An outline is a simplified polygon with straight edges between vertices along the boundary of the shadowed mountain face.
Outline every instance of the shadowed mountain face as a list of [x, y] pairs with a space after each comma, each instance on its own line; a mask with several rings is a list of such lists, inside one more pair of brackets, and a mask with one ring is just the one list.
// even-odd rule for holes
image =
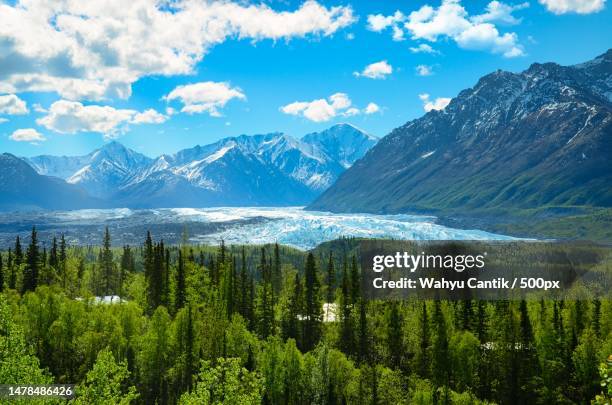
[[274, 206], [307, 204], [333, 183], [342, 172], [377, 142], [376, 138], [348, 124], [339, 124], [323, 132], [310, 134], [300, 140], [281, 133], [226, 138], [212, 144], [185, 149], [171, 155], [165, 155], [152, 159], [131, 150], [114, 141], [87, 155], [74, 157], [40, 156], [25, 159], [40, 174], [54, 176], [81, 187], [91, 195], [103, 200], [108, 200], [110, 205], [140, 208], [189, 206], [196, 207], [227, 205], [269, 205]]
[[580, 65], [566, 67], [551, 63], [533, 65], [521, 74], [498, 71], [481, 78], [474, 87], [463, 91], [442, 111], [433, 111], [394, 130], [342, 175], [337, 182], [317, 199], [309, 208], [337, 211], [398, 213], [410, 211], [449, 212], [461, 213], [484, 209], [523, 209], [553, 206], [611, 207], [612, 201], [612, 50], [595, 59]]
[[61, 210], [81, 208], [88, 208], [96, 206], [103, 206], [103, 203], [92, 198], [80, 187], [72, 184], [68, 184], [59, 178], [40, 175], [24, 161], [8, 153], [0, 154], [0, 210], [27, 210], [46, 209]]

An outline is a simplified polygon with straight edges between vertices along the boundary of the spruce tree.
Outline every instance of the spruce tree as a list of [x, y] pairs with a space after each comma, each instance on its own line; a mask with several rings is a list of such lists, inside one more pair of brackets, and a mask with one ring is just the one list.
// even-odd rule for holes
[[40, 268], [40, 261], [41, 259], [39, 249], [36, 229], [33, 226], [31, 234], [31, 239], [26, 254], [26, 266], [24, 270], [22, 293], [35, 290], [38, 284], [38, 280]]
[[350, 280], [344, 265], [342, 273], [341, 295], [340, 300], [340, 349], [348, 355], [354, 354], [354, 333], [353, 322], [351, 314], [353, 305], [351, 304], [352, 300], [350, 292]]
[[177, 312], [186, 305], [186, 282], [185, 265], [183, 256], [182, 249], [178, 249], [178, 259], [176, 275], [175, 288], [175, 300], [174, 298], [175, 308], [176, 312]]
[[66, 276], [67, 262], [67, 253], [66, 242], [64, 234], [62, 233], [60, 238], [59, 259], [59, 268], [58, 270], [62, 285], [64, 289], [66, 286], [66, 282], [67, 274]]
[[330, 303], [334, 302], [335, 294], [335, 288], [336, 280], [333, 258], [332, 252], [330, 250], [329, 257], [327, 267], [327, 297], [326, 302]]
[[419, 350], [417, 354], [417, 373], [423, 378], [428, 378], [430, 374], [430, 354], [429, 356], [430, 344], [429, 320], [426, 303], [424, 301], [422, 304], [421, 314], [419, 318]]
[[353, 255], [351, 265], [351, 302], [353, 305], [357, 303], [361, 295], [360, 276], [356, 256]]
[[12, 250], [13, 249], [9, 248], [7, 258], [7, 264], [8, 284], [8, 288], [11, 289], [16, 289], [16, 285], [17, 275], [15, 268], [14, 260]]
[[296, 272], [292, 293], [288, 301], [287, 306], [283, 315], [282, 326], [283, 339], [294, 339], [298, 347], [302, 348], [302, 342], [301, 323], [300, 318], [303, 313], [303, 289], [301, 280], [299, 275]]
[[402, 319], [398, 302], [392, 302], [388, 317], [387, 326], [387, 346], [391, 368], [398, 369], [402, 366], [402, 360], [404, 349], [402, 327]]
[[278, 302], [278, 297], [280, 296], [282, 285], [281, 260], [280, 257], [280, 249], [278, 243], [275, 243], [274, 250], [274, 257], [272, 269], [272, 281], [274, 301], [275, 303]]
[[309, 251], [306, 261], [304, 276], [305, 278], [305, 294], [304, 347], [306, 351], [312, 350], [316, 345], [321, 337], [322, 327], [322, 307], [320, 291], [320, 284], [317, 275], [317, 271], [315, 261], [313, 254]]
[[14, 255], [14, 260], [15, 266], [19, 267], [23, 262], [23, 253], [20, 238], [18, 235], [16, 238], [15, 244]]
[[52, 240], [52, 244], [49, 257], [49, 266], [50, 266], [56, 270], [57, 270], [58, 266], [58, 251], [57, 240], [55, 236], [54, 236]]
[[440, 387], [448, 386], [450, 382], [450, 368], [448, 367], [449, 351], [449, 345], [447, 329], [445, 318], [442, 310], [440, 301], [436, 300], [434, 304], [434, 312], [432, 320], [435, 333], [432, 345], [432, 375], [435, 386]]
[[369, 361], [371, 357], [370, 354], [370, 343], [368, 323], [367, 316], [367, 301], [363, 298], [359, 300], [359, 314], [358, 337], [358, 362], [362, 364]]
[[114, 291], [114, 271], [113, 254], [111, 248], [111, 238], [110, 233], [108, 227], [106, 227], [105, 230], [102, 249], [100, 256], [100, 267], [103, 283], [103, 292], [105, 296], [111, 295]]

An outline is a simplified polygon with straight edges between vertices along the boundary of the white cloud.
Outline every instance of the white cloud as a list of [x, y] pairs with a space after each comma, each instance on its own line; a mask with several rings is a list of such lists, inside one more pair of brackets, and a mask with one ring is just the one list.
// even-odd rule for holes
[[240, 89], [236, 87], [231, 87], [229, 83], [223, 82], [214, 82], [208, 81], [185, 85], [178, 86], [167, 95], [162, 98], [168, 101], [179, 100], [183, 105], [181, 111], [189, 114], [206, 112], [210, 115], [216, 117], [221, 117], [219, 109], [224, 107], [228, 102], [234, 98], [243, 100], [247, 98]]
[[588, 14], [598, 12], [604, 9], [606, 0], [539, 0], [539, 2], [545, 6], [549, 11], [555, 14], [575, 13], [580, 14]]
[[141, 112], [129, 109], [117, 109], [111, 106], [89, 105], [84, 105], [79, 102], [63, 100], [60, 100], [53, 103], [49, 108], [48, 114], [36, 120], [37, 124], [58, 133], [67, 134], [74, 134], [80, 132], [96, 132], [102, 134], [106, 137], [114, 137], [128, 130], [129, 124], [159, 123], [166, 121], [167, 117], [151, 109]]
[[375, 32], [379, 32], [389, 27], [396, 26], [403, 21], [404, 21], [405, 17], [398, 9], [393, 15], [389, 16], [385, 16], [381, 14], [373, 15], [368, 15], [367, 20], [368, 23], [367, 28], [368, 29]]
[[9, 121], [7, 118], [1, 118], [0, 116], [0, 124], [5, 123]]
[[21, 99], [17, 96], [13, 94], [9, 94], [7, 95], [0, 95], [0, 114], [17, 115], [26, 114], [28, 113], [28, 109], [25, 101]]
[[418, 76], [429, 76], [433, 74], [433, 71], [431, 66], [425, 65], [417, 65], [415, 69]]
[[360, 110], [358, 108], [352, 107], [351, 107], [344, 112], [343, 115], [344, 116], [348, 117], [358, 115], [360, 114]]
[[[325, 99], [319, 99], [307, 102], [303, 101], [297, 101], [280, 107], [280, 111], [289, 115], [302, 116], [314, 122], [323, 122], [328, 121], [338, 116], [348, 117], [357, 115], [361, 113], [360, 109], [352, 106], [352, 102], [346, 93], [336, 93]], [[370, 114], [378, 111], [379, 107], [375, 103], [371, 103], [362, 111], [367, 114]]]
[[17, 129], [11, 134], [9, 138], [14, 141], [19, 142], [39, 142], [47, 140], [44, 136], [35, 129], [31, 128], [25, 129]]
[[380, 107], [376, 104], [372, 102], [370, 102], [366, 107], [364, 110], [364, 113], [368, 115], [376, 113], [380, 111]]
[[332, 107], [336, 110], [340, 110], [345, 109], [351, 106], [352, 103], [349, 97], [344, 93], [336, 93], [329, 97], [329, 99], [332, 103]]
[[439, 54], [439, 52], [431, 47], [430, 45], [422, 43], [423, 44], [420, 44], [416, 47], [411, 47], [409, 48], [412, 53], [420, 53], [435, 54]]
[[46, 113], [47, 111], [41, 104], [37, 103], [36, 103], [34, 104], [33, 105], [33, 110], [36, 112], [42, 113]]
[[373, 79], [383, 79], [388, 75], [392, 74], [393, 70], [392, 66], [384, 60], [379, 62], [373, 63], [365, 67], [362, 72], [354, 72], [353, 74], [357, 77], [365, 77]]
[[168, 116], [162, 114], [153, 109], [148, 109], [143, 112], [138, 113], [134, 116], [130, 122], [136, 124], [160, 124], [164, 122], [168, 119]]
[[499, 1], [494, 0], [487, 5], [485, 13], [472, 17], [471, 20], [476, 23], [493, 22], [497, 22], [509, 25], [514, 25], [518, 24], [522, 21], [512, 15], [513, 12], [519, 10], [529, 7], [529, 3], [526, 2], [514, 5], [509, 5]]
[[430, 99], [430, 95], [426, 93], [422, 93], [424, 94], [419, 94], [419, 97], [423, 103], [423, 109], [427, 112], [434, 110], [441, 110], [445, 109], [450, 102], [452, 98], [445, 98], [441, 97], [436, 99], [432, 101]]
[[[392, 16], [387, 17], [380, 15], [368, 16], [368, 22], [372, 16], [377, 23], [374, 28], [379, 32], [389, 27], [393, 29], [393, 38], [399, 35], [398, 31], [408, 31], [414, 40], [426, 40], [434, 43], [439, 39], [449, 38], [455, 41], [459, 47], [472, 50], [482, 50], [500, 54], [506, 57], [514, 57], [523, 55], [524, 53], [516, 34], [512, 32], [501, 34], [492, 22], [499, 22], [507, 24], [517, 23], [520, 21], [511, 15], [513, 11], [524, 8], [524, 3], [517, 6], [510, 6], [495, 0], [488, 5], [485, 13], [470, 17], [468, 13], [458, 0], [442, 0], [441, 6], [435, 8], [426, 4], [406, 16], [398, 11]], [[413, 52], [417, 52], [421, 48], [414, 48]]]
[[351, 7], [326, 7], [313, 0], [307, 0], [299, 8], [289, 11], [277, 11], [264, 4], [249, 4], [242, 2], [185, 0], [176, 2], [149, 0], [70, 1], [18, 0], [15, 6], [0, 2], [0, 67], [0, 92], [13, 93], [28, 91], [58, 92], [65, 99], [81, 99], [126, 98], [130, 96], [132, 83], [145, 76], [154, 75], [183, 75], [193, 73], [196, 65], [212, 47], [232, 38], [259, 40], [269, 39], [276, 40], [331, 35], [356, 21]]

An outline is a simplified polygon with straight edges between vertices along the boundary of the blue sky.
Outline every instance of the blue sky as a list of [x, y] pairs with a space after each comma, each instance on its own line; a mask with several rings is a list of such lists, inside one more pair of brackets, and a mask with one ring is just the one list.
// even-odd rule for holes
[[[426, 101], [430, 108], [441, 108], [462, 89], [473, 86], [480, 76], [498, 69], [520, 72], [534, 62], [580, 63], [601, 54], [612, 45], [612, 12], [604, 0], [537, 0], [526, 2], [446, 1], [444, 7], [440, 1], [332, 1], [245, 3], [186, 1], [184, 9], [172, 5], [158, 6], [147, 0], [136, 0], [132, 9], [123, 10], [119, 1], [107, 0], [104, 7], [71, 10], [68, 6], [54, 9], [0, 2], [0, 67], [0, 151], [26, 156], [46, 154], [76, 155], [86, 153], [112, 139], [152, 157], [235, 135], [282, 131], [297, 136], [326, 128], [338, 122], [349, 122], [379, 137], [405, 122], [423, 115]], [[36, 29], [17, 29], [35, 23]], [[84, 14], [90, 23], [81, 24]], [[150, 16], [142, 21], [143, 11]]]

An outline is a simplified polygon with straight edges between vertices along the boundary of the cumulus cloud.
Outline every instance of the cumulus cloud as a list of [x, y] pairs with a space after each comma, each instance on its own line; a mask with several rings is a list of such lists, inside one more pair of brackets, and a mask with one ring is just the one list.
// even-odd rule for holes
[[[346, 117], [359, 115], [362, 111], [358, 108], [352, 106], [352, 102], [348, 95], [344, 93], [336, 93], [325, 99], [319, 99], [311, 101], [297, 101], [280, 107], [280, 111], [289, 115], [302, 116], [314, 122], [323, 122], [328, 121], [338, 116]], [[370, 103], [363, 111], [364, 113], [369, 114], [379, 111], [379, 107], [375, 103]]]
[[425, 65], [419, 65], [415, 68], [417, 76], [429, 76], [433, 74], [433, 70], [431, 66]]
[[376, 104], [372, 102], [370, 102], [366, 107], [364, 110], [364, 113], [368, 115], [376, 113], [380, 111], [380, 107]]
[[524, 54], [522, 47], [519, 43], [517, 35], [511, 32], [501, 34], [493, 22], [499, 22], [509, 24], [520, 21], [511, 15], [513, 11], [524, 8], [524, 4], [516, 6], [510, 6], [495, 0], [488, 5], [485, 13], [471, 17], [458, 0], [442, 0], [441, 6], [435, 8], [429, 5], [425, 5], [407, 15], [398, 11], [392, 16], [387, 17], [379, 15], [367, 17], [375, 17], [378, 23], [375, 27], [379, 32], [391, 27], [393, 31], [393, 37], [398, 36], [397, 30], [409, 32], [413, 39], [435, 42], [439, 39], [449, 38], [455, 41], [459, 47], [472, 50], [481, 50], [501, 54], [506, 57], [516, 57]]
[[419, 97], [423, 103], [423, 109], [427, 112], [434, 110], [443, 110], [450, 102], [452, 98], [445, 98], [441, 97], [436, 99], [432, 101], [430, 99], [430, 95], [426, 93], [422, 93], [424, 94], [419, 94]]
[[435, 54], [439, 54], [439, 52], [431, 47], [430, 45], [426, 44], [420, 44], [416, 47], [410, 47], [409, 50], [413, 53], [420, 53]]
[[373, 63], [365, 67], [362, 72], [353, 72], [354, 76], [359, 77], [366, 77], [372, 79], [384, 79], [388, 75], [392, 74], [393, 70], [392, 66], [385, 60], [379, 62]]
[[169, 102], [175, 100], [180, 101], [183, 105], [181, 111], [189, 114], [205, 112], [212, 116], [217, 117], [221, 116], [219, 109], [224, 107], [228, 102], [234, 98], [243, 100], [247, 98], [242, 91], [236, 87], [231, 87], [230, 83], [222, 82], [214, 82], [208, 81], [185, 85], [178, 86], [167, 95], [162, 98]]
[[41, 142], [47, 140], [44, 136], [35, 129], [31, 128], [25, 129], [17, 129], [8, 137], [12, 140], [18, 142]]
[[15, 5], [0, 2], [0, 67], [0, 93], [14, 93], [28, 91], [56, 92], [66, 99], [77, 100], [81, 99], [128, 98], [131, 93], [131, 85], [142, 77], [152, 75], [181, 75], [193, 73], [196, 65], [212, 47], [232, 38], [259, 40], [269, 39], [276, 40], [331, 35], [356, 21], [351, 6], [326, 7], [313, 0], [306, 1], [296, 10], [278, 11], [265, 4], [249, 4], [242, 2], [181, 0], [174, 2], [150, 0], [69, 1], [18, 0]]
[[555, 14], [577, 13], [578, 14], [588, 14], [598, 12], [604, 8], [606, 0], [539, 0], [539, 2], [545, 6], [547, 10]]
[[17, 115], [26, 114], [28, 113], [28, 109], [25, 101], [21, 99], [17, 96], [13, 94], [9, 94], [7, 95], [0, 95], [0, 114]]
[[522, 21], [511, 14], [515, 11], [530, 7], [528, 2], [526, 2], [514, 5], [509, 5], [499, 1], [494, 0], [487, 5], [485, 13], [472, 17], [472, 21], [476, 23], [493, 22], [498, 22], [503, 24], [512, 25], [518, 24]]
[[141, 112], [130, 109], [117, 109], [111, 106], [85, 105], [75, 101], [60, 100], [53, 103], [49, 108], [47, 115], [36, 120], [37, 124], [55, 132], [63, 134], [74, 134], [80, 132], [94, 132], [102, 134], [107, 138], [112, 138], [126, 131], [130, 124], [161, 123], [165, 121], [167, 117], [151, 109]]

